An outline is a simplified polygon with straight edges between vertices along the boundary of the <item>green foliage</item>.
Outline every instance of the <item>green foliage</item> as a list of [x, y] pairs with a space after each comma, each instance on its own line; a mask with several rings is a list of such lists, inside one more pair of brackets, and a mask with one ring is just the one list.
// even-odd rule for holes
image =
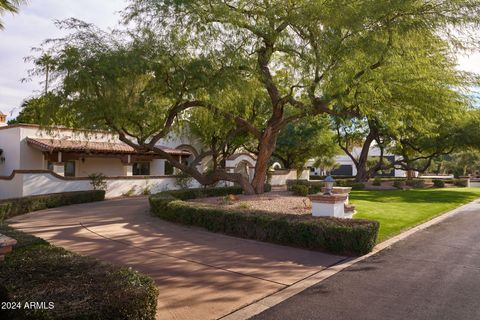
[[[455, 69], [455, 49], [468, 47], [472, 44], [479, 21], [480, 2], [468, 0], [442, 1], [433, 5], [428, 1], [308, 1], [235, 1], [231, 3], [219, 0], [173, 1], [133, 0], [124, 12], [125, 22], [134, 30], [106, 32], [73, 18], [59, 24], [72, 33], [63, 38], [45, 42], [35, 61], [35, 74], [50, 74], [52, 85], [44, 88], [59, 100], [46, 118], [61, 122], [73, 118], [74, 125], [86, 128], [105, 128], [130, 137], [139, 148], [146, 149], [183, 123], [191, 125], [192, 134], [198, 135], [212, 156], [213, 178], [202, 177], [206, 184], [224, 180], [223, 160], [244, 142], [260, 154], [259, 161], [267, 162], [273, 152], [281, 130], [296, 121], [306, 126], [305, 118], [321, 115], [342, 116], [347, 124], [353, 118], [359, 121], [372, 120], [386, 126], [381, 128], [389, 140], [407, 140], [408, 144], [392, 143], [410, 164], [416, 145], [430, 151], [448, 136], [435, 133], [455, 119], [469, 102], [461, 92], [474, 83], [472, 77]], [[266, 171], [256, 170], [255, 189], [261, 191]], [[168, 155], [156, 150], [182, 170], [192, 172], [193, 168], [185, 168]]]
[[186, 189], [190, 187], [189, 186], [193, 179], [191, 176], [186, 173], [180, 171], [175, 174], [175, 183], [178, 187], [182, 189]]
[[19, 198], [5, 199], [7, 200], [0, 200], [0, 222], [11, 217], [31, 212], [33, 211], [62, 206], [104, 200], [105, 196], [105, 190], [94, 190], [92, 191], [82, 191], [58, 193], [51, 194], [30, 196]]
[[284, 168], [291, 169], [302, 169], [307, 161], [314, 158], [317, 159], [332, 159], [339, 151], [334, 139], [334, 134], [330, 127], [329, 120], [324, 117], [306, 118], [300, 122], [288, 124], [281, 132], [277, 140], [277, 145], [274, 154], [283, 164]]
[[410, 180], [406, 180], [406, 185], [409, 186], [416, 188], [424, 188], [425, 186], [425, 180], [423, 179], [412, 179]]
[[93, 173], [87, 176], [90, 180], [90, 183], [93, 189], [96, 190], [102, 190], [106, 191], [107, 189], [107, 185], [106, 176], [101, 173]]
[[406, 180], [396, 180], [393, 182], [393, 186], [398, 189], [403, 189], [406, 185]]
[[3, 301], [22, 302], [37, 301], [54, 302], [54, 308], [49, 310], [33, 309], [11, 310], [5, 317], [9, 319], [133, 319], [143, 320], [155, 319], [158, 291], [152, 279], [130, 268], [111, 265], [89, 257], [84, 257], [51, 245], [39, 238], [31, 236], [0, 223], [0, 233], [15, 238], [18, 242], [0, 266], [0, 277], [2, 285], [6, 290], [9, 299]]
[[454, 183], [455, 186], [460, 187], [468, 187], [468, 179], [454, 179], [453, 183]]
[[295, 195], [300, 196], [304, 196], [304, 197], [308, 195], [309, 193], [309, 186], [300, 184], [296, 184], [291, 187], [291, 189]]
[[218, 187], [192, 188], [176, 190], [171, 190], [163, 192], [158, 193], [151, 196], [151, 198], [161, 197], [166, 196], [167, 198], [172, 197], [176, 199], [184, 200], [188, 200], [198, 198], [209, 197], [226, 196], [230, 194], [240, 194], [243, 192], [242, 188], [237, 186], [231, 187]]
[[167, 202], [163, 199], [152, 196], [150, 200], [152, 210], [154, 214], [163, 219], [177, 223], [202, 227], [213, 232], [219, 232], [234, 236], [251, 239], [329, 252], [339, 254], [359, 255], [369, 253], [375, 244], [379, 224], [374, 221], [324, 218], [319, 218], [308, 215], [294, 215], [276, 214], [261, 211], [231, 210], [224, 210], [219, 208], [176, 200]]
[[445, 186], [445, 182], [443, 180], [439, 179], [434, 179], [432, 180], [434, 187], [439, 188], [444, 188]]
[[381, 186], [382, 180], [381, 178], [378, 177], [374, 178], [374, 179], [372, 183], [372, 185], [377, 186]]

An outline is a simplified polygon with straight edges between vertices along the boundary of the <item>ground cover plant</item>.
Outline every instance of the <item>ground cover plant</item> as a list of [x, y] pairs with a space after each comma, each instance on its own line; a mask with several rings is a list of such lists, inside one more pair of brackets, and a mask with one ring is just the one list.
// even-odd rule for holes
[[378, 221], [380, 225], [379, 233], [377, 242], [381, 242], [400, 233], [446, 212], [476, 199], [480, 197], [480, 188], [444, 188], [440, 189], [424, 189], [369, 191], [351, 191], [350, 198], [351, 203], [355, 205], [357, 212], [354, 216], [355, 219], [366, 219]]
[[84, 191], [68, 192], [39, 195], [0, 200], [0, 223], [9, 218], [18, 215], [44, 209], [68, 205], [104, 200], [105, 196], [105, 190], [91, 190], [89, 191]]
[[88, 257], [77, 255], [62, 248], [51, 245], [44, 240], [16, 230], [4, 224], [0, 224], [0, 233], [16, 239], [18, 242], [11, 253], [7, 254], [5, 261], [0, 264], [0, 301], [7, 301], [24, 303], [32, 301], [53, 302], [55, 308], [43, 310], [27, 309], [9, 311], [0, 309], [0, 319], [139, 319], [144, 320], [155, 319], [158, 292], [154, 281], [148, 277], [126, 267], [119, 267]]

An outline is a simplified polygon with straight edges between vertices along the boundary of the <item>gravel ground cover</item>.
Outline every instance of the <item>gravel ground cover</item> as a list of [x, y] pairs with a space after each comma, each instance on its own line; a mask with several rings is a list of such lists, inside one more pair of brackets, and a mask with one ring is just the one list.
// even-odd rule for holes
[[240, 195], [221, 197], [212, 197], [195, 199], [189, 201], [194, 202], [203, 203], [222, 207], [226, 209], [240, 209], [263, 210], [278, 213], [301, 214], [311, 214], [311, 205], [310, 200], [306, 197], [295, 196], [290, 192], [270, 192], [260, 195]]

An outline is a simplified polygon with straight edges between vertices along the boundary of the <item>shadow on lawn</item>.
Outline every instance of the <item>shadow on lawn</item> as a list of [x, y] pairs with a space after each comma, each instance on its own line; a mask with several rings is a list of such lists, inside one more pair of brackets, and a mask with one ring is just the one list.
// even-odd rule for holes
[[371, 191], [362, 191], [352, 192], [350, 196], [351, 201], [353, 202], [357, 200], [373, 202], [395, 202], [418, 203], [464, 203], [480, 197], [480, 191], [479, 193], [468, 191], [457, 191], [458, 189], [453, 190], [433, 189], [417, 189], [415, 190], [393, 190]]

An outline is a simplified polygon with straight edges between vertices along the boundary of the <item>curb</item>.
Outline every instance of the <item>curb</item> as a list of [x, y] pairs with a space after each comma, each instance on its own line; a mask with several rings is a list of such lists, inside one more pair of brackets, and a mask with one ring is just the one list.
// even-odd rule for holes
[[428, 228], [441, 222], [476, 204], [480, 203], [478, 199], [438, 216], [424, 223], [410, 229], [375, 246], [371, 252], [361, 257], [348, 259], [321, 271], [305, 279], [252, 303], [217, 319], [226, 320], [246, 320], [272, 307], [309, 288], [349, 267], [370, 257], [385, 249], [386, 249], [399, 242], [418, 232]]

